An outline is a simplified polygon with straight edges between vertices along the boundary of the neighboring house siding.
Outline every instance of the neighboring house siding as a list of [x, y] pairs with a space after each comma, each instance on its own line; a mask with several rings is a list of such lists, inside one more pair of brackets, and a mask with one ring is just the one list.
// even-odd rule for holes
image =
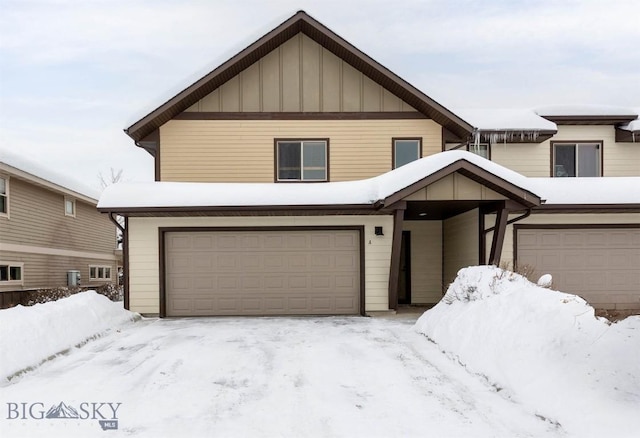
[[404, 230], [410, 231], [411, 259], [411, 304], [430, 304], [439, 302], [442, 296], [442, 221], [406, 221], [402, 224]]
[[[388, 310], [388, 285], [393, 224], [392, 216], [312, 216], [292, 217], [241, 217], [219, 218], [129, 218], [129, 264], [135, 268], [131, 270], [129, 278], [130, 296], [130, 310], [147, 314], [159, 314], [159, 283], [160, 279], [159, 266], [159, 227], [231, 227], [332, 225], [336, 226], [365, 225], [364, 245], [365, 249], [365, 307], [366, 311]], [[374, 226], [382, 226], [385, 231], [384, 236], [375, 236]]]
[[0, 291], [5, 290], [36, 289], [63, 286], [67, 286], [67, 271], [72, 270], [81, 271], [81, 286], [101, 285], [109, 281], [103, 280], [90, 280], [89, 273], [89, 265], [95, 265], [111, 267], [111, 282], [116, 282], [116, 263], [115, 259], [96, 258], [76, 257], [7, 251], [1, 250], [0, 255], [0, 260], [23, 263], [23, 286], [0, 286]]
[[186, 110], [188, 112], [354, 112], [407, 111], [416, 112], [413, 108], [345, 62], [303, 34], [298, 34], [271, 52]]
[[527, 144], [499, 143], [491, 145], [491, 160], [497, 163], [530, 177], [549, 177], [551, 172], [551, 142], [574, 142], [603, 141], [602, 155], [603, 163], [603, 176], [640, 176], [640, 147], [632, 143], [615, 143], [615, 130], [613, 126], [586, 125], [559, 125], [557, 134], [550, 139], [539, 144]]
[[427, 156], [440, 152], [442, 147], [442, 130], [440, 125], [429, 119], [402, 119], [398, 120], [236, 120], [201, 121], [173, 120], [160, 127], [161, 181], [223, 182], [274, 182], [274, 138], [288, 138], [292, 139], [329, 138], [329, 177], [331, 181], [357, 180], [372, 177], [391, 170], [392, 162], [392, 137], [422, 137], [422, 155]]
[[79, 251], [102, 252], [113, 254], [116, 244], [115, 228], [107, 216], [99, 213], [95, 206], [76, 199], [76, 212], [75, 217], [65, 216], [64, 205], [65, 195], [44, 189], [13, 176], [10, 181], [10, 219], [0, 218], [0, 242], [42, 247], [51, 247]]
[[455, 278], [459, 270], [464, 267], [477, 265], [479, 262], [479, 215], [478, 208], [442, 221], [443, 223], [443, 284], [446, 288]]

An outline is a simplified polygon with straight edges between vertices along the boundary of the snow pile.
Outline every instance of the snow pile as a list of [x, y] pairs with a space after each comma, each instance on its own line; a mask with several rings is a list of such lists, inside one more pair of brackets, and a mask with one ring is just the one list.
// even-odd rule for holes
[[87, 291], [56, 301], [27, 307], [21, 306], [0, 310], [0, 359], [0, 379], [8, 378], [14, 374], [30, 367], [35, 367], [48, 358], [84, 342], [113, 328], [138, 318], [138, 314], [124, 310], [121, 303], [112, 302], [108, 298], [93, 291]]
[[624, 117], [629, 116], [638, 116], [638, 112], [634, 109], [626, 107], [613, 106], [609, 105], [599, 105], [585, 104], [583, 105], [569, 104], [563, 105], [551, 105], [536, 107], [534, 111], [537, 114], [543, 117], [554, 117], [587, 116], [620, 116]]
[[523, 405], [564, 431], [579, 436], [633, 436], [640, 428], [640, 346], [640, 317], [631, 317], [614, 324], [594, 316], [594, 309], [579, 297], [538, 287], [521, 276], [493, 267], [482, 266], [462, 269], [440, 303], [421, 317], [413, 328], [432, 340], [448, 354], [454, 357], [471, 372], [485, 376], [502, 394]]

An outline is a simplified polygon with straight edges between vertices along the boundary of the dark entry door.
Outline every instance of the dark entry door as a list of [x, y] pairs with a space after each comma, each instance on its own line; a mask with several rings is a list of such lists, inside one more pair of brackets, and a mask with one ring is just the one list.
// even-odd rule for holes
[[410, 253], [410, 231], [403, 231], [402, 234], [400, 261], [400, 273], [398, 279], [398, 304], [411, 304], [411, 271], [410, 260], [411, 262]]

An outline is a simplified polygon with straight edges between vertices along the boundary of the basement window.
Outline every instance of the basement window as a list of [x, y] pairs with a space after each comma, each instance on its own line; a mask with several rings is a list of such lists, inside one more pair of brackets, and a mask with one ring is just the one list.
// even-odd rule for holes
[[89, 270], [89, 277], [90, 281], [107, 281], [111, 280], [111, 266], [90, 265]]
[[5, 285], [23, 285], [23, 263], [15, 262], [0, 262], [0, 284]]

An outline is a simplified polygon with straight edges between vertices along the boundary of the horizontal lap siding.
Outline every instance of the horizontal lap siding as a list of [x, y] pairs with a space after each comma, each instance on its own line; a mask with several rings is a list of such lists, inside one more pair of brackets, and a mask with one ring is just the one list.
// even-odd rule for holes
[[233, 120], [201, 121], [172, 120], [161, 127], [161, 180], [167, 181], [238, 182], [274, 182], [274, 138], [329, 138], [330, 181], [339, 181], [364, 179], [392, 170], [392, 137], [423, 137], [423, 157], [441, 152], [441, 126], [429, 119], [404, 119], [399, 120], [255, 120], [249, 121]]
[[113, 253], [116, 246], [116, 234], [115, 227], [106, 215], [99, 213], [94, 205], [76, 199], [76, 217], [69, 217], [64, 215], [64, 195], [39, 187], [15, 177], [10, 177], [9, 196], [10, 218], [0, 218], [0, 238], [2, 242], [33, 246], [81, 251]]
[[580, 126], [570, 125], [559, 125], [557, 134], [549, 140], [540, 143], [522, 144], [496, 143], [491, 146], [491, 159], [495, 162], [529, 177], [549, 177], [551, 173], [551, 142], [576, 142], [603, 141], [602, 155], [603, 159], [603, 176], [640, 176], [640, 147], [633, 143], [615, 143], [615, 131], [613, 126], [584, 125]]
[[0, 251], [0, 260], [5, 261], [24, 263], [23, 270], [24, 285], [0, 286], [0, 291], [5, 290], [13, 290], [43, 288], [51, 288], [67, 286], [67, 271], [72, 270], [78, 270], [81, 274], [81, 286], [90, 287], [94, 285], [98, 286], [105, 283], [104, 281], [89, 281], [89, 265], [95, 265], [111, 267], [111, 281], [116, 283], [116, 264], [114, 260], [105, 259], [85, 258], [24, 253], [4, 251]]
[[365, 311], [388, 310], [388, 281], [391, 247], [391, 233], [385, 233], [385, 236], [375, 236], [374, 227], [381, 226], [391, 231], [394, 222], [390, 216], [346, 216], [334, 217], [326, 216], [322, 217], [249, 217], [227, 218], [129, 218], [129, 253], [130, 271], [129, 275], [130, 295], [130, 309], [145, 314], [159, 314], [159, 255], [158, 228], [163, 227], [227, 227], [288, 226], [341, 226], [364, 225], [365, 267]]

